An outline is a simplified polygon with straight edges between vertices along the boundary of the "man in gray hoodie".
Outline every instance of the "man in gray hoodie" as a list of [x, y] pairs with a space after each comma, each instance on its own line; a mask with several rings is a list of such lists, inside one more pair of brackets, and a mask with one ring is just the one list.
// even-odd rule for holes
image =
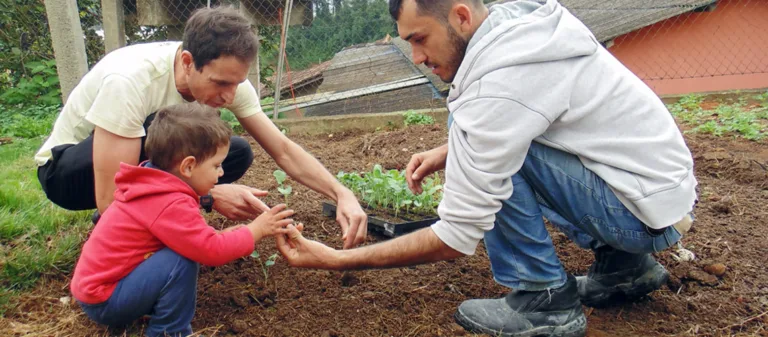
[[[473, 254], [480, 240], [484, 239], [495, 281], [514, 290], [502, 299], [479, 299], [463, 302], [455, 315], [457, 322], [469, 330], [497, 336], [584, 336], [587, 324], [581, 305], [602, 306], [646, 295], [666, 282], [669, 273], [649, 255], [674, 245], [690, 227], [696, 196], [692, 157], [677, 126], [662, 102], [649, 88], [600, 45], [588, 28], [555, 0], [509, 2], [486, 8], [480, 0], [390, 0], [390, 12], [397, 22], [400, 36], [412, 45], [414, 63], [423, 63], [444, 81], [452, 83], [448, 99], [450, 113], [448, 144], [413, 156], [406, 170], [411, 190], [419, 194], [422, 177], [445, 168], [444, 196], [438, 210], [441, 220], [430, 227], [380, 244], [340, 252], [302, 237], [298, 230], [278, 240], [278, 247], [292, 266], [337, 269], [385, 268], [437, 261]], [[564, 271], [541, 216], [567, 234], [578, 246], [595, 251], [596, 260], [586, 277], [575, 278]]]

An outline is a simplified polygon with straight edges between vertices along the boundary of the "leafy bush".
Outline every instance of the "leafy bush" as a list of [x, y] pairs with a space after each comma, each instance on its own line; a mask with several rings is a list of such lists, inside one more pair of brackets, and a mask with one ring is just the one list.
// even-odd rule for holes
[[408, 111], [404, 114], [404, 122], [405, 126], [416, 125], [430, 125], [435, 123], [434, 118], [428, 115], [422, 114], [416, 112], [412, 110]]
[[245, 132], [233, 112], [225, 108], [221, 108], [220, 111], [222, 120], [223, 120], [229, 124], [235, 134], [241, 134]]
[[416, 213], [424, 215], [436, 215], [436, 209], [442, 198], [442, 187], [439, 175], [435, 173], [433, 177], [426, 178], [423, 185], [423, 193], [419, 195], [414, 195], [407, 186], [405, 171], [391, 170], [385, 172], [377, 163], [371, 172], [365, 172], [361, 174], [356, 172], [346, 173], [342, 171], [337, 174], [337, 178], [340, 182], [351, 190], [371, 208], [393, 211], [396, 217], [402, 211], [409, 213]]
[[42, 61], [30, 62], [24, 65], [28, 69], [30, 75], [21, 77], [16, 85], [6, 89], [4, 93], [0, 94], [0, 103], [13, 105], [16, 104], [40, 104], [48, 106], [61, 104], [61, 91], [59, 85], [59, 80], [56, 69], [56, 64], [54, 60], [44, 60]]
[[26, 106], [22, 105], [10, 106], [0, 105], [0, 135], [4, 136], [24, 138], [33, 138], [50, 134], [54, 122], [60, 107], [59, 105], [40, 105]]

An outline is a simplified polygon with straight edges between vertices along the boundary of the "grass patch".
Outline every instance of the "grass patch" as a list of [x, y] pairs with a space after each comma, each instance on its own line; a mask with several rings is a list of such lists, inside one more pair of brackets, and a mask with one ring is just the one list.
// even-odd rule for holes
[[33, 159], [33, 155], [42, 142], [41, 138], [31, 139], [14, 138], [13, 143], [0, 146], [0, 315], [7, 309], [14, 295], [35, 285], [40, 276], [47, 274], [70, 273], [79, 253], [81, 243], [92, 226], [89, 220], [90, 212], [73, 212], [62, 209], [48, 201], [41, 189], [36, 177], [36, 165]]
[[682, 123], [693, 127], [685, 132], [696, 133], [706, 133], [718, 136], [732, 135], [754, 141], [758, 141], [768, 136], [768, 92], [757, 95], [750, 96], [743, 95], [735, 100], [731, 99], [726, 102], [722, 102], [713, 109], [705, 109], [701, 107], [706, 97], [699, 95], [689, 95], [682, 98], [677, 102], [667, 105], [669, 111]]

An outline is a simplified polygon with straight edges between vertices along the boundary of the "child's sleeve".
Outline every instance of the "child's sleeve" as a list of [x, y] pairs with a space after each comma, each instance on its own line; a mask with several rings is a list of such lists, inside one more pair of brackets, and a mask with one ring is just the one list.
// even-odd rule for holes
[[150, 232], [168, 247], [184, 257], [204, 265], [217, 266], [225, 264], [233, 260], [250, 254], [254, 248], [254, 238], [246, 226], [228, 233], [219, 233], [207, 224], [199, 212], [196, 204], [192, 201], [180, 199], [170, 203], [149, 228]]

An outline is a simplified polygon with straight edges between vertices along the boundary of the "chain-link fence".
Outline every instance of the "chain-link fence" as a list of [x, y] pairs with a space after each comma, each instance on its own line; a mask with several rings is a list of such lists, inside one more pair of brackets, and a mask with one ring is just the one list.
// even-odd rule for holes
[[[444, 107], [448, 87], [422, 65], [413, 65], [410, 45], [398, 37], [395, 26], [389, 16], [388, 0], [122, 0], [122, 13], [102, 12], [101, 6], [107, 1], [77, 0], [90, 65], [104, 54], [104, 37], [109, 17], [123, 22], [126, 45], [149, 41], [180, 40], [184, 22], [194, 10], [200, 7], [226, 5], [235, 6], [253, 20], [261, 41], [260, 56], [249, 77], [261, 95], [266, 113], [284, 116], [314, 116]], [[661, 0], [643, 1], [561, 0], [562, 4], [583, 21], [606, 47], [643, 80], [652, 84], [685, 80], [682, 85], [690, 85], [698, 80], [730, 79], [729, 86], [718, 90], [741, 89], [751, 81], [765, 83], [768, 70], [768, 2], [763, 0]], [[0, 56], [12, 56], [2, 60], [4, 86], [23, 76], [24, 68], [15, 62], [52, 57], [48, 29], [40, 0], [11, 0], [0, 4]]]

